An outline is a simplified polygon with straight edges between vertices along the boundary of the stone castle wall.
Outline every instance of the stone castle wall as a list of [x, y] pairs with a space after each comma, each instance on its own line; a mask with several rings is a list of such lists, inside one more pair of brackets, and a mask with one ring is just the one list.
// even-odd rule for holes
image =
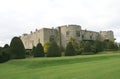
[[45, 42], [55, 41], [59, 44], [58, 45], [65, 47], [66, 47], [67, 43], [69, 42], [70, 38], [74, 38], [76, 42], [80, 43], [78, 42], [81, 40], [97, 40], [97, 39], [101, 41], [107, 40], [114, 41], [114, 36], [112, 31], [104, 31], [96, 32], [92, 31], [84, 30], [81, 29], [81, 26], [77, 25], [66, 25], [62, 26], [58, 26], [60, 27], [49, 29], [51, 28], [45, 28], [38, 30], [34, 31], [36, 32], [32, 32], [29, 34], [24, 34], [21, 36], [21, 40], [22, 40], [24, 45], [26, 49], [32, 49], [34, 45], [35, 47], [39, 42], [42, 43], [43, 46]]

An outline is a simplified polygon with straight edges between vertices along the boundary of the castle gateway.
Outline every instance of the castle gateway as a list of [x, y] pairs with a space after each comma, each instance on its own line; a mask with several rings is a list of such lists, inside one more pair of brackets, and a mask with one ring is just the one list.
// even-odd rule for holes
[[39, 43], [41, 43], [43, 46], [45, 42], [47, 42], [56, 41], [59, 46], [67, 47], [66, 46], [67, 44], [71, 38], [74, 38], [76, 42], [78, 42], [82, 40], [101, 40], [99, 41], [109, 40], [114, 42], [114, 36], [113, 31], [104, 31], [96, 32], [92, 31], [84, 30], [81, 29], [81, 26], [77, 25], [63, 25], [65, 26], [60, 26], [56, 28], [44, 28], [37, 30], [37, 28], [35, 32], [31, 32], [30, 34], [24, 34], [21, 36], [21, 40], [22, 40], [25, 47], [25, 49], [31, 49]]

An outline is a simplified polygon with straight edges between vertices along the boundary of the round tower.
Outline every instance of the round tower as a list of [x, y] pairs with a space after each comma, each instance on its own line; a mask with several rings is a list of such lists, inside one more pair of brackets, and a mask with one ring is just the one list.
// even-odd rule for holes
[[61, 26], [59, 27], [60, 31], [60, 36], [61, 34], [60, 38], [61, 37], [60, 41], [62, 46], [65, 47], [66, 47], [67, 43], [71, 40], [69, 39], [72, 38], [76, 40], [76, 42], [79, 37], [80, 39], [80, 36], [81, 26], [77, 25], [63, 25], [65, 26]]

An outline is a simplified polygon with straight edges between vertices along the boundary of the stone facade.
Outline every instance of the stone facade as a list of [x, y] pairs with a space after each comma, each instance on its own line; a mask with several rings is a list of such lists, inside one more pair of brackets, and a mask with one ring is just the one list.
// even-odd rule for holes
[[114, 42], [114, 35], [112, 31], [104, 31], [96, 32], [92, 31], [84, 30], [81, 29], [81, 26], [77, 25], [63, 25], [65, 26], [60, 26], [56, 28], [43, 28], [39, 30], [35, 29], [37, 30], [34, 32], [29, 33], [31, 34], [24, 34], [21, 36], [21, 40], [22, 40], [24, 45], [26, 49], [32, 49], [34, 45], [35, 47], [39, 42], [42, 43], [43, 46], [45, 42], [48, 42], [55, 41], [59, 44], [58, 45], [65, 47], [66, 47], [67, 43], [69, 42], [70, 38], [74, 38], [76, 42], [78, 42], [82, 40], [101, 40], [99, 41], [109, 40]]

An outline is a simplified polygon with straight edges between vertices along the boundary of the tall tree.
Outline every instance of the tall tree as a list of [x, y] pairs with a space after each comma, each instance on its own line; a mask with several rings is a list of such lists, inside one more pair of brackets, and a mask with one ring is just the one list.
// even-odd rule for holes
[[35, 47], [35, 52], [33, 53], [34, 55], [34, 57], [44, 57], [45, 55], [44, 56], [44, 51], [43, 47], [41, 43], [38, 43], [36, 49]]
[[11, 54], [11, 58], [16, 59], [20, 59], [25, 58], [25, 49], [23, 43], [19, 37], [14, 37], [11, 42], [10, 44]]

